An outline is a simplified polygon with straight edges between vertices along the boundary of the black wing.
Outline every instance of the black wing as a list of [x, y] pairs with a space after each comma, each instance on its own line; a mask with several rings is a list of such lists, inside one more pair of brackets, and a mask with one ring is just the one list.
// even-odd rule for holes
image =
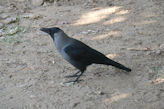
[[70, 58], [76, 61], [80, 62], [84, 64], [88, 64], [88, 65], [93, 63], [97, 63], [100, 64], [104, 62], [107, 58], [105, 55], [91, 48], [83, 43], [79, 42], [77, 43], [75, 43], [68, 46], [64, 48], [64, 50]]
[[92, 53], [90, 53], [91, 49], [90, 51], [91, 48], [88, 46], [82, 43], [83, 44], [78, 44], [80, 43], [76, 44], [73, 44], [69, 45], [64, 48], [64, 52], [73, 60], [84, 64], [89, 64], [87, 65], [91, 64], [93, 59], [92, 58]]
[[79, 46], [72, 44], [70, 45], [68, 45], [68, 46], [64, 48], [64, 50], [67, 54], [68, 55], [73, 59], [78, 60], [79, 60], [83, 58], [87, 58], [86, 57], [85, 53], [86, 55], [88, 50], [84, 47], [80, 46]]

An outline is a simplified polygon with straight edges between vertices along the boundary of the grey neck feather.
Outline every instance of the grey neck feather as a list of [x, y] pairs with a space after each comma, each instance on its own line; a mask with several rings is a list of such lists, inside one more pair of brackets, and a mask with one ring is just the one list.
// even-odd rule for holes
[[54, 34], [54, 42], [56, 47], [59, 52], [60, 52], [60, 51], [63, 47], [69, 43], [69, 41], [71, 38], [66, 35], [63, 31], [60, 31]]

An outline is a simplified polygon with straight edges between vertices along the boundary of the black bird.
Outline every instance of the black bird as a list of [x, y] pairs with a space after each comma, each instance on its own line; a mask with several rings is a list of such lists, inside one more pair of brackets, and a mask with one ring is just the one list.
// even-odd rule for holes
[[57, 50], [62, 56], [62, 57], [79, 70], [75, 73], [76, 74], [65, 76], [68, 77], [76, 77], [76, 79], [75, 80], [66, 82], [66, 83], [73, 82], [77, 82], [81, 75], [83, 74], [87, 67], [88, 66], [92, 64], [101, 64], [110, 65], [126, 71], [129, 72], [132, 70], [128, 68], [123, 65], [120, 64], [108, 58], [103, 54], [88, 46], [82, 42], [78, 40], [72, 38], [68, 36], [64, 32], [64, 31], [57, 27], [53, 27], [51, 28], [41, 28], [40, 30], [49, 34], [53, 40]]

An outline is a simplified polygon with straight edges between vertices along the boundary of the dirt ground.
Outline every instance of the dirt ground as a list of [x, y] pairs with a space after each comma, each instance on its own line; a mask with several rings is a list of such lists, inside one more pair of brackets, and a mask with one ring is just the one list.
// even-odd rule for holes
[[[2, 27], [0, 38], [0, 109], [164, 109], [164, 0], [158, 0], [99, 0], [89, 0], [81, 1], [79, 0], [70, 2], [68, 1], [58, 5], [48, 4], [35, 8], [20, 7], [16, 4], [13, 3], [0, 6], [0, 21], [4, 22]], [[101, 52], [112, 59], [123, 64], [132, 69], [132, 72], [128, 73], [110, 66], [98, 65], [89, 66], [84, 75], [79, 83], [67, 86], [62, 86], [61, 83], [68, 80], [63, 77], [73, 73], [77, 70], [68, 63], [59, 55], [54, 46], [52, 39], [46, 34], [38, 30], [42, 27], [51, 27], [56, 26], [64, 30], [70, 37], [74, 37]], [[6, 21], [7, 18], [17, 18], [11, 22]]]

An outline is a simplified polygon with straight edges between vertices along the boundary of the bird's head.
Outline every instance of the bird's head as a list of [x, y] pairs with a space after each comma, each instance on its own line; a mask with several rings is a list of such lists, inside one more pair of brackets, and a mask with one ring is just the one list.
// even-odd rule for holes
[[54, 40], [55, 35], [53, 34], [56, 34], [60, 32], [61, 30], [61, 29], [57, 27], [54, 27], [50, 28], [41, 28], [40, 30], [44, 32], [49, 34], [53, 39]]

